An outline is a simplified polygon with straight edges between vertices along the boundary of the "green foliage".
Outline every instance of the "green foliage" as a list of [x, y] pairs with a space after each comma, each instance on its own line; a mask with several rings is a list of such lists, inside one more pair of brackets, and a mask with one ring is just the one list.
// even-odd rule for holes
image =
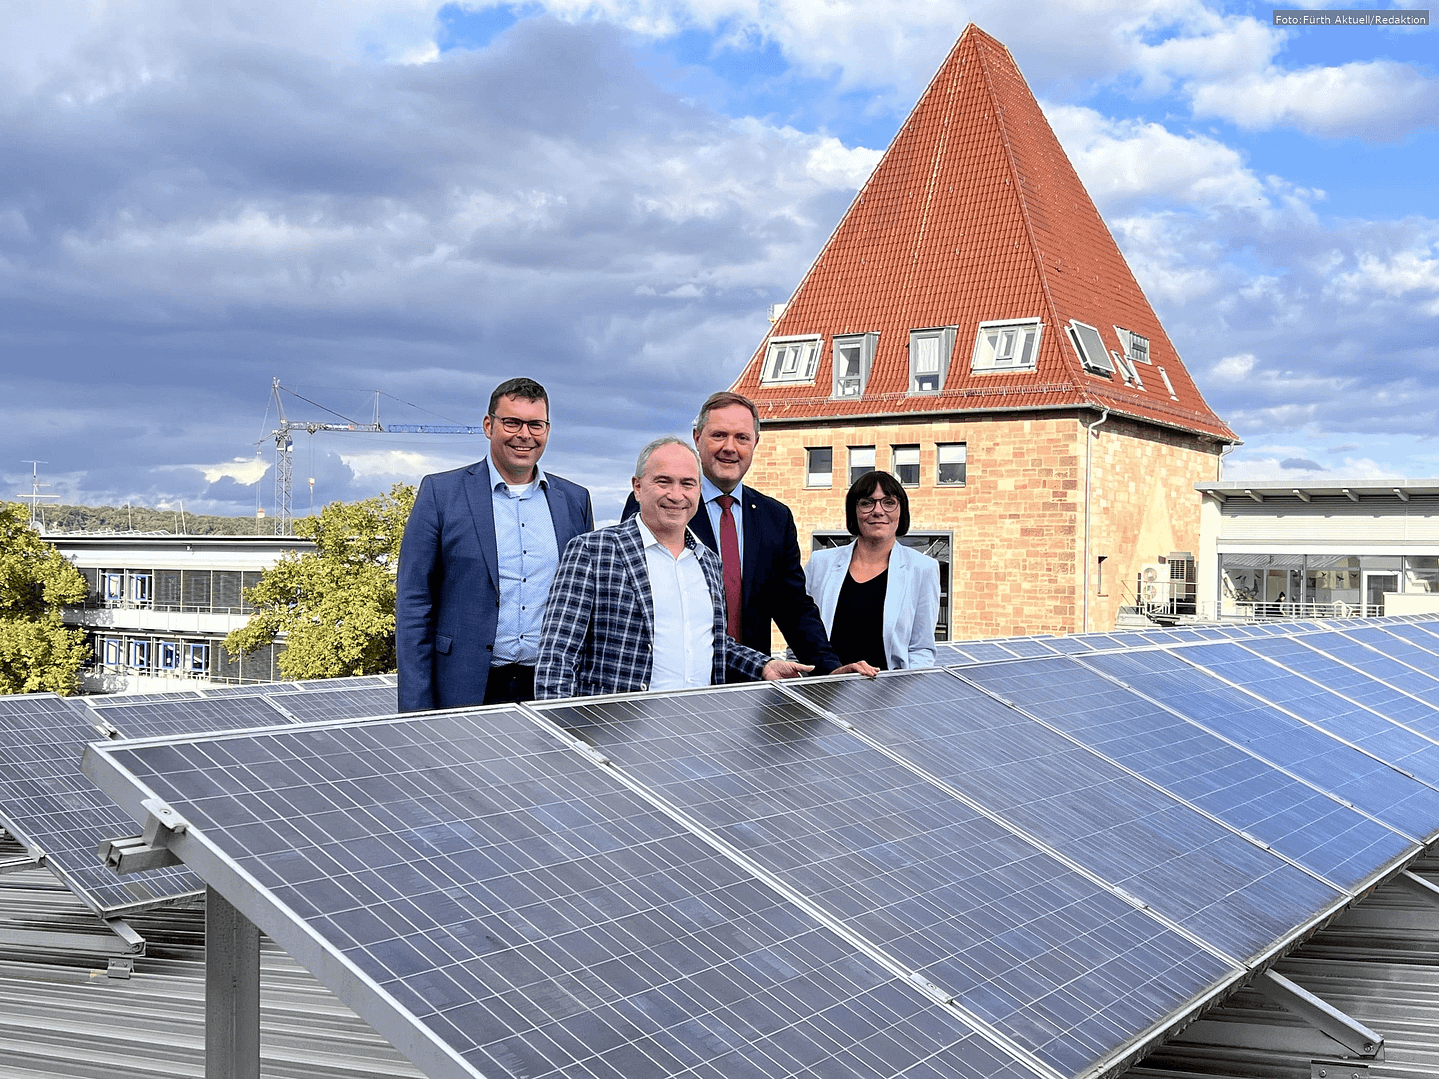
[[0, 693], [53, 692], [69, 695], [78, 691], [78, 670], [92, 657], [83, 630], [66, 630], [61, 621], [62, 606], [83, 602], [87, 589], [85, 578], [30, 526], [27, 507], [17, 503], [0, 503]]
[[274, 533], [274, 518], [257, 519], [251, 516], [234, 516], [200, 515], [140, 506], [98, 507], [75, 505], [41, 505], [47, 531], [54, 533], [83, 532], [168, 532], [174, 534], [205, 535], [270, 535]]
[[304, 679], [381, 673], [395, 670], [395, 575], [404, 527], [415, 498], [415, 487], [398, 483], [385, 495], [350, 504], [336, 502], [326, 505], [319, 515], [295, 523], [295, 534], [315, 540], [317, 551], [300, 555], [289, 553], [245, 593], [255, 611], [247, 625], [227, 636], [225, 646], [230, 655], [251, 652], [286, 634], [286, 646], [277, 661], [285, 678]]

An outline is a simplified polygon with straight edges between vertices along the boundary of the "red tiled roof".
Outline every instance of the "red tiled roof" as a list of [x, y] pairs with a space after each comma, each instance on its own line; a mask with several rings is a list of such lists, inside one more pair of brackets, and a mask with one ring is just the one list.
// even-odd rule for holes
[[[754, 398], [766, 420], [1067, 407], [1101, 408], [1229, 441], [1237, 437], [1210, 409], [1185, 368], [1007, 50], [974, 25], [968, 26], [788, 304], [770, 336], [822, 334], [825, 342], [813, 383], [760, 384], [768, 337], [732, 388]], [[980, 321], [1038, 317], [1044, 324], [1035, 370], [971, 373], [971, 357]], [[1122, 351], [1115, 325], [1148, 337], [1153, 365], [1137, 364], [1145, 389], [1085, 371], [1064, 329], [1072, 319], [1098, 328], [1108, 350]], [[909, 330], [958, 325], [948, 376], [939, 394], [909, 394]], [[879, 332], [873, 367], [862, 397], [832, 398], [832, 335]], [[1172, 400], [1157, 368], [1164, 367], [1177, 398]]]

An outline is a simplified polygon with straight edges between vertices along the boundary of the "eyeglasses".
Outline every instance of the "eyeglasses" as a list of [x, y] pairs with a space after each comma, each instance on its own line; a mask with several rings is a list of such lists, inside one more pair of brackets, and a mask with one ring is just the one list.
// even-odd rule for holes
[[861, 513], [870, 513], [878, 506], [886, 512], [892, 513], [899, 508], [899, 501], [892, 497], [885, 497], [877, 502], [870, 498], [861, 498], [856, 501], [856, 508]]
[[515, 417], [499, 417], [491, 414], [490, 418], [499, 424], [504, 431], [509, 434], [517, 434], [523, 429], [528, 429], [529, 434], [537, 436], [543, 435], [551, 425], [547, 420], [525, 420]]

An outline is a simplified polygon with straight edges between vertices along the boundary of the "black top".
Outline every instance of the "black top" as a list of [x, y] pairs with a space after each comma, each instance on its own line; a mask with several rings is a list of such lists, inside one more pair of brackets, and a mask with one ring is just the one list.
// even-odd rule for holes
[[830, 638], [832, 647], [843, 664], [864, 660], [882, 670], [888, 670], [882, 630], [888, 573], [887, 569], [865, 583], [858, 583], [847, 572], [837, 601]]

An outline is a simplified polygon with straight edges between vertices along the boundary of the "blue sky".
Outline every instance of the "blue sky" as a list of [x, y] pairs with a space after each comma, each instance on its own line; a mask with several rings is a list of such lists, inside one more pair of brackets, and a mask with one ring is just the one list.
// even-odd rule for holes
[[[1435, 29], [1272, 28], [1269, 6], [1182, 2], [982, 3], [714, 0], [555, 0], [506, 6], [402, 0], [93, 3], [88, 0], [20, 0], [0, 30], [0, 390], [9, 405], [0, 433], [0, 475], [15, 493], [27, 487], [31, 458], [65, 501], [127, 502], [243, 515], [270, 503], [267, 400], [273, 375], [324, 406], [366, 419], [378, 389], [386, 422], [479, 422], [489, 388], [515, 372], [538, 376], [552, 391], [556, 427], [546, 465], [593, 488], [601, 518], [616, 513], [634, 451], [656, 433], [682, 430], [702, 396], [730, 382], [766, 332], [765, 307], [787, 297], [966, 23], [974, 21], [1009, 46], [1202, 390], [1246, 442], [1227, 461], [1228, 478], [1439, 476], [1439, 81]], [[484, 444], [461, 436], [317, 435], [296, 441], [297, 502], [356, 498], [480, 456]]]

